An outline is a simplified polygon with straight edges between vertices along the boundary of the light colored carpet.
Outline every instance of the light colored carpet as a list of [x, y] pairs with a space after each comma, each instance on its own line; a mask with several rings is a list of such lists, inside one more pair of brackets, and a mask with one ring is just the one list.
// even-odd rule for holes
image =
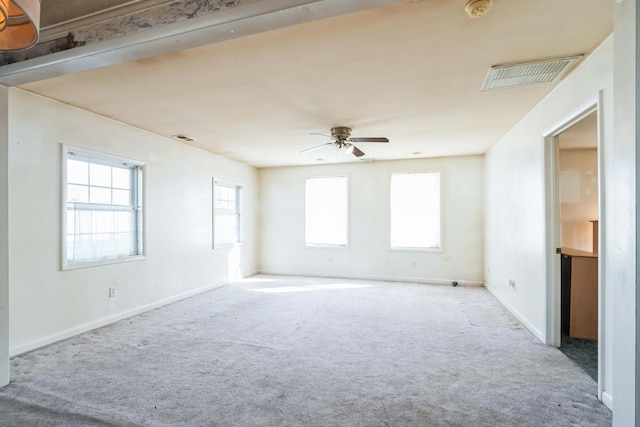
[[11, 359], [12, 384], [0, 390], [0, 424], [15, 426], [77, 425], [152, 426], [595, 426], [611, 424], [611, 412], [596, 399], [596, 383], [557, 349], [542, 345], [483, 288], [329, 279], [266, 276], [260, 275], [111, 325]]

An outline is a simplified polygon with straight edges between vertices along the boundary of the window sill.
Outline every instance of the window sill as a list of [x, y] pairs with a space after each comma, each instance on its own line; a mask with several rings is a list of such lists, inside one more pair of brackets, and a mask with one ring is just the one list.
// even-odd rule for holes
[[145, 260], [147, 256], [141, 255], [136, 255], [132, 256], [118, 258], [106, 259], [95, 261], [80, 262], [69, 264], [63, 264], [61, 271], [71, 270], [101, 266], [122, 263], [137, 261]]
[[240, 247], [244, 244], [241, 242], [236, 242], [238, 243], [234, 243], [215, 245], [212, 250], [225, 249], [239, 247]]
[[437, 247], [435, 248], [427, 248], [407, 247], [391, 247], [390, 250], [392, 252], [417, 252], [438, 253], [443, 253], [442, 248]]
[[346, 250], [350, 249], [348, 245], [344, 245], [334, 244], [336, 245], [328, 244], [305, 244], [305, 248], [308, 249], [341, 249]]

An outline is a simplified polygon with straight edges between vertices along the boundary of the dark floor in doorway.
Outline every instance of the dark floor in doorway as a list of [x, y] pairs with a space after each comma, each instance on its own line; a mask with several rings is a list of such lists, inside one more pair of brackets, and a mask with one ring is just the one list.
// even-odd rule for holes
[[560, 350], [586, 372], [591, 377], [597, 382], [598, 380], [598, 340], [593, 340], [576, 338], [572, 338], [567, 336], [562, 336]]

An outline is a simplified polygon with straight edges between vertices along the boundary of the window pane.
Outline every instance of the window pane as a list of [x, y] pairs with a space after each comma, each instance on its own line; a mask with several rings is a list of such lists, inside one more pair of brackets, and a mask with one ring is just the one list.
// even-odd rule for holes
[[91, 211], [84, 211], [74, 211], [75, 233], [78, 234], [90, 234], [92, 229], [92, 222]]
[[67, 252], [67, 259], [74, 259], [75, 257], [74, 247], [75, 247], [73, 239], [73, 236], [69, 236], [71, 237], [67, 239], [66, 247], [67, 246], [66, 250]]
[[132, 237], [131, 233], [117, 233], [115, 236], [117, 252], [120, 253], [131, 253], [133, 249], [132, 243]]
[[214, 246], [224, 245], [236, 243], [240, 241], [240, 231], [239, 227], [240, 217], [240, 204], [239, 195], [241, 191], [241, 187], [227, 184], [221, 184], [214, 181], [214, 189], [213, 193], [214, 197]]
[[88, 175], [89, 166], [87, 162], [75, 160], [69, 160], [67, 163], [67, 183], [82, 184], [87, 185], [88, 181], [89, 173]]
[[[97, 158], [97, 153], [87, 153], [77, 152], [78, 159], [65, 158], [68, 173], [65, 177], [68, 199], [66, 210], [66, 258], [69, 263], [74, 263], [122, 257], [140, 253], [137, 238], [143, 234], [139, 228], [141, 211], [132, 207], [132, 200], [137, 200], [140, 196], [137, 192], [138, 185], [133, 186], [132, 175], [141, 169], [137, 166], [126, 167], [116, 166], [108, 166], [98, 163], [91, 163], [91, 159]], [[112, 162], [113, 158], [104, 158], [105, 161]], [[130, 210], [122, 210], [122, 207], [130, 207]]]
[[130, 195], [130, 191], [126, 190], [124, 190], [114, 189], [112, 193], [113, 197], [113, 201], [112, 202], [114, 205], [127, 206], [131, 205]]
[[97, 164], [90, 164], [90, 184], [94, 186], [111, 187], [111, 167], [103, 165]]
[[305, 238], [306, 244], [347, 245], [347, 226], [348, 216], [347, 205], [348, 201], [347, 192], [347, 177], [333, 177], [331, 178], [319, 178], [307, 179], [306, 184], [305, 211]]
[[101, 204], [111, 204], [111, 189], [107, 188], [97, 187], [90, 187], [90, 203]]
[[95, 252], [92, 248], [91, 240], [91, 235], [68, 235], [68, 242], [72, 247], [72, 252], [74, 255], [74, 260], [84, 260], [91, 259], [95, 257]]
[[76, 233], [75, 226], [75, 215], [73, 210], [68, 210], [67, 213], [67, 233], [70, 234], [74, 234]]
[[134, 234], [131, 230], [131, 219], [134, 213], [126, 212], [92, 211], [68, 211], [68, 222], [74, 224], [75, 228], [67, 228], [67, 256], [69, 260], [78, 261], [99, 259], [130, 255], [133, 249]]
[[393, 174], [391, 181], [391, 247], [419, 248], [440, 248], [440, 194], [439, 173], [415, 173], [413, 174]]
[[92, 233], [107, 233], [112, 231], [114, 226], [114, 212], [106, 211], [96, 211], [92, 213]]
[[215, 228], [214, 233], [216, 244], [225, 244], [234, 243], [238, 241], [237, 234], [237, 217], [235, 214], [231, 215], [227, 214], [217, 214], [215, 220]]
[[67, 202], [84, 203], [88, 203], [89, 199], [89, 190], [87, 186], [77, 185], [71, 185], [71, 184], [67, 186]]
[[235, 223], [235, 216], [227, 215], [217, 215], [216, 218], [215, 235], [217, 244], [234, 243], [236, 242]]
[[134, 229], [133, 223], [135, 216], [133, 212], [115, 212], [115, 218], [114, 231], [121, 232], [129, 232]]
[[114, 188], [125, 189], [127, 190], [130, 189], [131, 183], [131, 169], [115, 168], [115, 166], [112, 170], [113, 186]]

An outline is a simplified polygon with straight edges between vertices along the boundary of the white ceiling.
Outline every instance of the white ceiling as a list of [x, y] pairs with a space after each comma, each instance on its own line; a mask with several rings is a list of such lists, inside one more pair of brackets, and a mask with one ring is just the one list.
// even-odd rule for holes
[[398, 159], [483, 153], [556, 86], [549, 84], [487, 92], [479, 90], [491, 65], [590, 53], [612, 32], [612, 6], [609, 0], [495, 0], [488, 14], [478, 19], [469, 18], [464, 11], [466, 0], [421, 0], [402, 3], [306, 23], [146, 59], [100, 68], [23, 85], [19, 87], [166, 136], [185, 134], [197, 140], [190, 144], [259, 167], [328, 163], [359, 160], [323, 149], [302, 155], [299, 151], [327, 141], [309, 133], [328, 133], [331, 127], [341, 125], [353, 127], [353, 136], [388, 136], [390, 144], [358, 144], [367, 155], [363, 159]]

